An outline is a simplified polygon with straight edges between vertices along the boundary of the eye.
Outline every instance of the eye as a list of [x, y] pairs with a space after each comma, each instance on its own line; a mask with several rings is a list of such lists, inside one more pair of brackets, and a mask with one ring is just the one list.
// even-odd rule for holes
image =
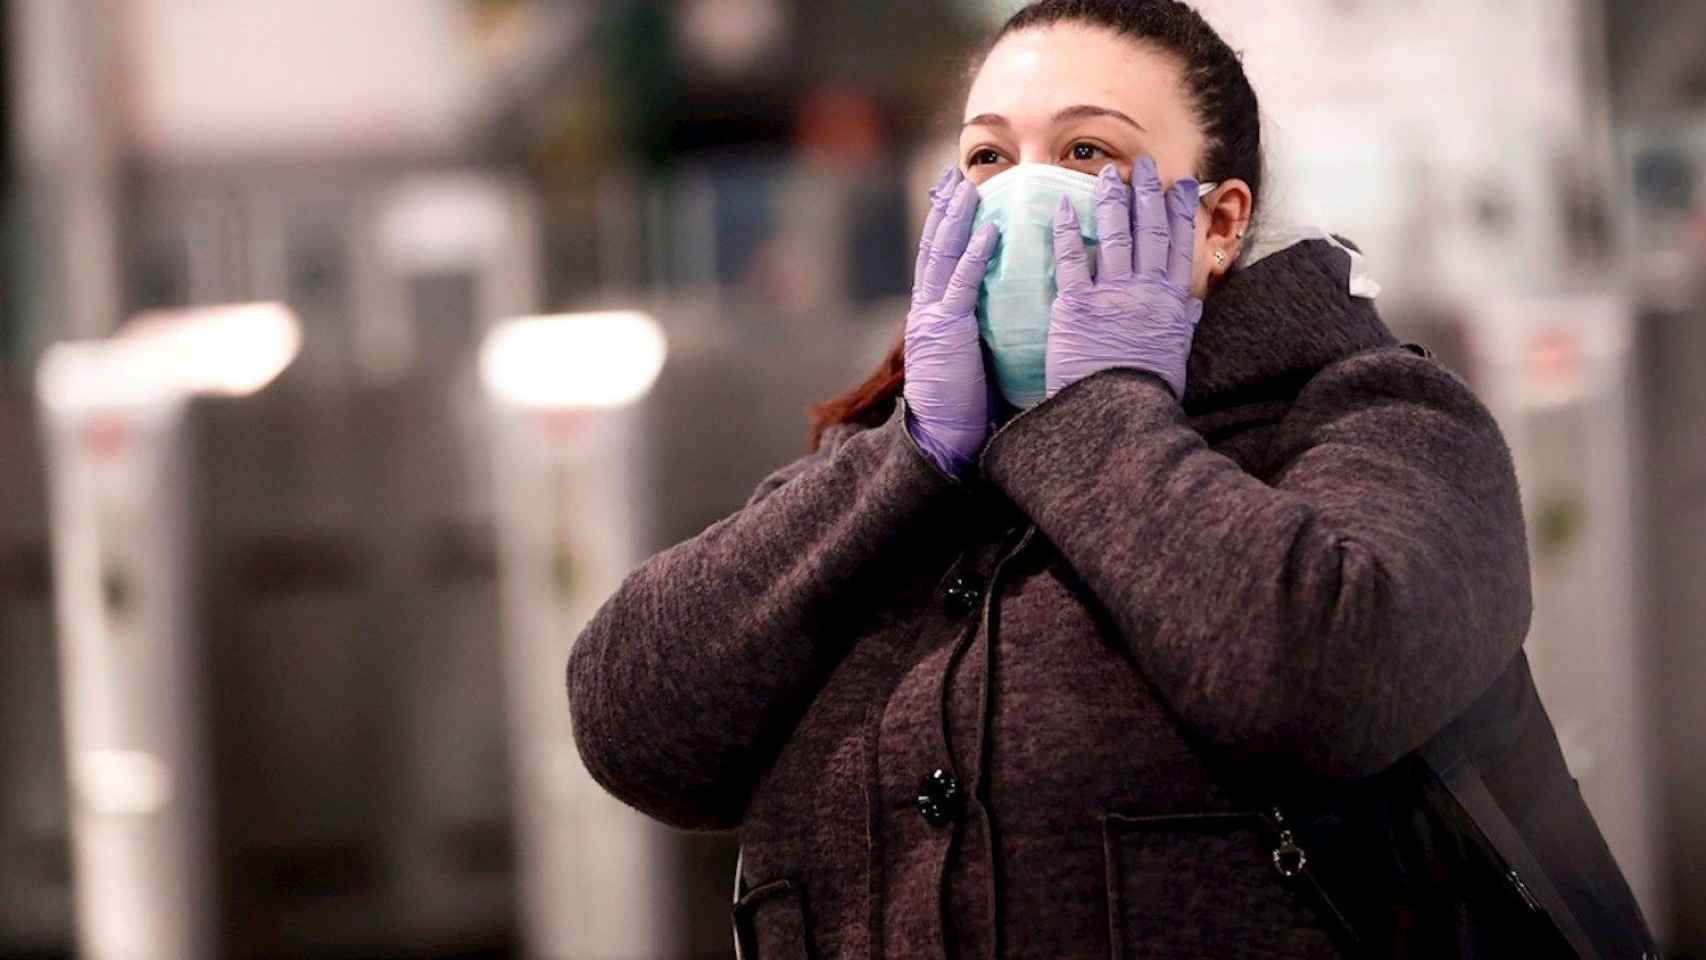
[[999, 153], [992, 149], [980, 149], [972, 153], [968, 159], [968, 165], [975, 166], [996, 164], [1002, 162], [1002, 158]]
[[1068, 151], [1068, 155], [1073, 161], [1086, 163], [1109, 157], [1107, 151], [1093, 143], [1081, 141], [1073, 144]]

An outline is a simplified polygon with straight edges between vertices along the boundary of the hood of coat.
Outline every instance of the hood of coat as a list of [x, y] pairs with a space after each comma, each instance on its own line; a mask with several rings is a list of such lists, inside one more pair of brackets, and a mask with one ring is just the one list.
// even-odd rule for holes
[[1372, 300], [1353, 294], [1353, 258], [1350, 250], [1328, 239], [1303, 239], [1229, 272], [1205, 301], [1189, 361], [1183, 407], [1192, 415], [1247, 402], [1269, 401], [1290, 396], [1323, 367], [1354, 353], [1399, 343], [1380, 318]]

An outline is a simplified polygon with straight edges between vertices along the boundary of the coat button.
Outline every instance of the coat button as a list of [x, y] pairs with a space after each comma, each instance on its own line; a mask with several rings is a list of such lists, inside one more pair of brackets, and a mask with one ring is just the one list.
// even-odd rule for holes
[[963, 798], [957, 778], [944, 769], [938, 768], [922, 779], [916, 801], [917, 808], [926, 821], [933, 826], [942, 827], [953, 821], [963, 809]]
[[976, 610], [981, 599], [981, 591], [976, 583], [963, 575], [955, 575], [943, 590], [943, 601], [944, 609], [948, 616], [956, 619], [967, 615]]

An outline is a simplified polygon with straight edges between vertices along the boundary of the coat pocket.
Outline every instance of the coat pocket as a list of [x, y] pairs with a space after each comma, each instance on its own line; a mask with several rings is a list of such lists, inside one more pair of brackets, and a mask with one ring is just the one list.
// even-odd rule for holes
[[1184, 960], [1249, 954], [1257, 946], [1262, 957], [1308, 960], [1341, 956], [1325, 926], [1291, 883], [1276, 869], [1273, 833], [1261, 814], [1252, 812], [1169, 815], [1104, 814], [1103, 821], [1110, 955], [1117, 960], [1154, 957]]
[[737, 960], [810, 960], [813, 956], [809, 940], [809, 926], [804, 885], [797, 880], [784, 878], [754, 885], [734, 903], [732, 910]]

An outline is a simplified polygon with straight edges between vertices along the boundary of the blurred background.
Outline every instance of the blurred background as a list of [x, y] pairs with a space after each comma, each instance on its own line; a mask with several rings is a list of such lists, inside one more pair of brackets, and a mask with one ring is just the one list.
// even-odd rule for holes
[[[804, 452], [807, 408], [863, 378], [899, 334], [926, 187], [952, 155], [966, 73], [985, 35], [1019, 4], [1002, 0], [361, 0], [0, 0], [0, 862], [0, 957], [727, 957], [734, 842], [651, 827], [598, 793], [574, 758], [560, 682], [568, 641], [630, 566], [738, 508], [762, 474]], [[1706, 954], [1706, 589], [1706, 255], [1706, 3], [1699, 0], [1205, 0], [1198, 5], [1244, 57], [1267, 114], [1270, 222], [1316, 222], [1359, 243], [1384, 289], [1380, 309], [1398, 334], [1431, 345], [1495, 410], [1518, 458], [1533, 553], [1537, 613], [1527, 647], [1571, 765], [1636, 893], [1674, 957]], [[257, 372], [246, 379], [191, 366], [197, 349]]]

